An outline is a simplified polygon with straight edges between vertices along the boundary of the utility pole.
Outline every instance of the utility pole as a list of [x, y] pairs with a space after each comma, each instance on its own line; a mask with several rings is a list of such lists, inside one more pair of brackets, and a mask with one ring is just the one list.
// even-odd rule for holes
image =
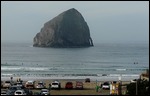
[[138, 95], [138, 83], [137, 85], [138, 79], [136, 82], [136, 95]]
[[118, 95], [122, 95], [122, 81], [119, 81], [118, 91]]

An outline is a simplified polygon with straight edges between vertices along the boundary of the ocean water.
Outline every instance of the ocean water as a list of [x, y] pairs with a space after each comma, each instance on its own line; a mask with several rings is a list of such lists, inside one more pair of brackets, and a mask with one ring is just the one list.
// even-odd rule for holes
[[108, 43], [94, 44], [95, 46], [94, 47], [80, 48], [46, 48], [32, 47], [32, 43], [2, 43], [1, 46], [1, 78], [4, 78], [12, 76], [14, 77], [39, 78], [84, 78], [89, 77], [94, 79], [98, 78], [102, 79], [113, 78], [117, 78], [122, 75], [122, 78], [127, 77], [137, 78], [139, 75], [147, 69], [149, 69], [149, 46], [148, 44], [140, 43], [133, 44], [129, 43], [130, 44], [124, 43], [120, 44]]

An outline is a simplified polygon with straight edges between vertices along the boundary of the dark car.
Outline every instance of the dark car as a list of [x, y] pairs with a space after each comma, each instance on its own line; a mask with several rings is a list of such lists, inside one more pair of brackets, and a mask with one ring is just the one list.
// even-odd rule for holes
[[73, 83], [71, 82], [67, 82], [65, 86], [66, 89], [73, 89]]
[[77, 81], [76, 82], [76, 89], [83, 89], [83, 82]]
[[6, 93], [8, 95], [14, 95], [14, 93], [16, 90], [20, 90], [23, 89], [19, 86], [13, 85], [14, 86], [10, 86]]
[[90, 78], [86, 78], [85, 81], [86, 82], [90, 82]]

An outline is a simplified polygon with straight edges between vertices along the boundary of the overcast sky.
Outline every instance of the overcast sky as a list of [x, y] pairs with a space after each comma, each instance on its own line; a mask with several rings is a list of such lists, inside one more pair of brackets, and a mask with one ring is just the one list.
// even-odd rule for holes
[[71, 8], [74, 8], [78, 10], [82, 15], [86, 21], [90, 29], [90, 33], [94, 43], [103, 43], [107, 42], [109, 43], [132, 42], [149, 42], [149, 1], [96, 1], [1, 1], [1, 38], [2, 42], [33, 42], [33, 39], [36, 34], [40, 31], [44, 24], [45, 23], [61, 13]]

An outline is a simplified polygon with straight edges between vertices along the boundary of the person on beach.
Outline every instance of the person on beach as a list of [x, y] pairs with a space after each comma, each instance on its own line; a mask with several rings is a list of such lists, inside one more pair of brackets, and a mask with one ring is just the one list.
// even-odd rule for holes
[[96, 85], [96, 92], [98, 92], [100, 87], [101, 86]]
[[17, 78], [17, 82], [20, 82], [20, 78]]
[[51, 84], [49, 84], [49, 92], [51, 89]]
[[13, 84], [13, 77], [10, 77], [11, 80], [10, 81], [11, 87]]

